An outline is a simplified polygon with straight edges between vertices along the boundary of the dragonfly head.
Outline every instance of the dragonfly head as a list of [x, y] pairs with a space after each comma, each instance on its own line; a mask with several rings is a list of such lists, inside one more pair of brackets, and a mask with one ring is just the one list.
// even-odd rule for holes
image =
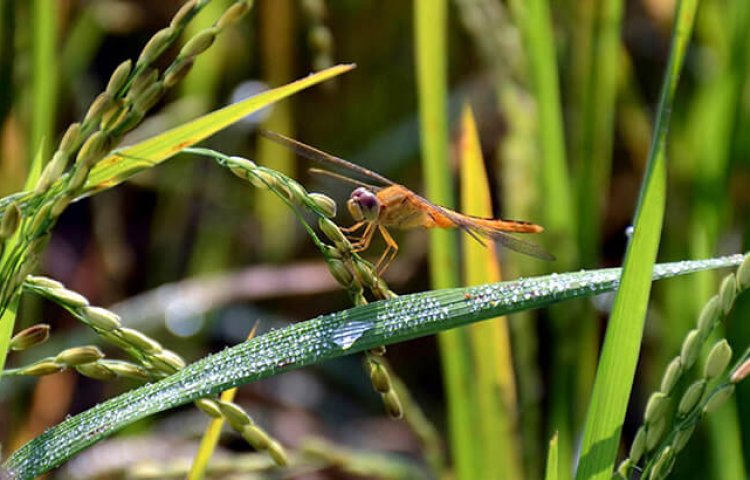
[[362, 221], [371, 222], [377, 220], [381, 207], [381, 203], [374, 192], [364, 187], [357, 187], [351, 194], [347, 204], [350, 213], [355, 221]]

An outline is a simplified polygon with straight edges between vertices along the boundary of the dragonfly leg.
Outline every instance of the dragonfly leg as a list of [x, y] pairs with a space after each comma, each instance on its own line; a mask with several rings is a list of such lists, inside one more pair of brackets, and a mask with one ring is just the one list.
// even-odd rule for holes
[[398, 252], [399, 247], [386, 228], [381, 225], [378, 228], [386, 243], [386, 248], [381, 257], [376, 265], [376, 270], [379, 276], [383, 274], [390, 264], [395, 258]]
[[355, 232], [364, 226], [367, 222], [361, 221], [360, 221], [349, 227], [344, 228], [340, 228], [341, 231], [347, 233], [353, 233]]
[[366, 228], [362, 235], [358, 236], [354, 232], [360, 229], [364, 226], [370, 224], [364, 221], [360, 221], [349, 227], [345, 228], [340, 228], [341, 231], [344, 232], [346, 237], [355, 245], [361, 242], [365, 236]]
[[352, 250], [355, 252], [360, 252], [366, 250], [369, 246], [375, 231], [376, 223], [369, 223], [365, 229], [361, 237], [357, 240], [352, 243]]

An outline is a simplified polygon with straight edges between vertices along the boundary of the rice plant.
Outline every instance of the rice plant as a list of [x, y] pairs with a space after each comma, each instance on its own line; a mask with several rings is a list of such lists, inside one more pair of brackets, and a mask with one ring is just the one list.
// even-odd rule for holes
[[[747, 421], [750, 260], [747, 252], [746, 69], [750, 8], [744, 0], [682, 0], [631, 5], [613, 0], [573, 2], [475, 0], [394, 2], [195, 0], [177, 3], [33, 1], [0, 5], [0, 288], [0, 477], [33, 478], [49, 472], [56, 478], [270, 478], [314, 475], [341, 478], [627, 478], [746, 478]], [[332, 157], [334, 167], [355, 166], [330, 172], [308, 161]], [[539, 235], [502, 231], [511, 224]], [[123, 452], [119, 460], [106, 453], [109, 445]]]

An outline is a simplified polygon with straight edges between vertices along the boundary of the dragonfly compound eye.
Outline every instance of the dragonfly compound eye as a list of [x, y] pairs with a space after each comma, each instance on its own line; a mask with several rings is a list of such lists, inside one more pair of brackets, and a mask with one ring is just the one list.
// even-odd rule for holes
[[372, 221], [376, 220], [379, 214], [381, 205], [375, 193], [363, 187], [359, 187], [352, 192], [347, 203], [348, 208], [352, 216], [355, 221]]

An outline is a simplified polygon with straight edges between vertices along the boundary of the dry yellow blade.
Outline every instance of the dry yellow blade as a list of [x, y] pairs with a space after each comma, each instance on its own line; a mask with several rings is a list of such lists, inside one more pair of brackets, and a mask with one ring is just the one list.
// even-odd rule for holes
[[[187, 477], [190, 480], [199, 480], [205, 477], [205, 473], [210, 459], [218, 442], [222, 427], [225, 423], [224, 418], [217, 418], [211, 420], [201, 440], [199, 448]], [[229, 402], [233, 402], [237, 391], [237, 387], [221, 392], [220, 398], [224, 401]], [[259, 323], [256, 321], [247, 337], [247, 342], [255, 337]]]
[[[513, 479], [522, 478], [519, 452], [517, 446], [515, 427], [516, 391], [507, 321], [507, 317], [497, 317], [469, 327], [475, 376], [475, 396], [478, 424], [477, 431], [481, 438], [480, 464], [484, 474], [492, 476], [494, 472], [504, 472], [504, 478]], [[463, 213], [483, 217], [493, 217], [493, 211], [488, 179], [483, 159], [476, 124], [471, 109], [467, 104], [462, 113], [460, 148], [461, 160], [461, 207]], [[469, 286], [501, 281], [500, 267], [493, 241], [489, 241], [486, 247], [464, 235], [464, 283]]]

